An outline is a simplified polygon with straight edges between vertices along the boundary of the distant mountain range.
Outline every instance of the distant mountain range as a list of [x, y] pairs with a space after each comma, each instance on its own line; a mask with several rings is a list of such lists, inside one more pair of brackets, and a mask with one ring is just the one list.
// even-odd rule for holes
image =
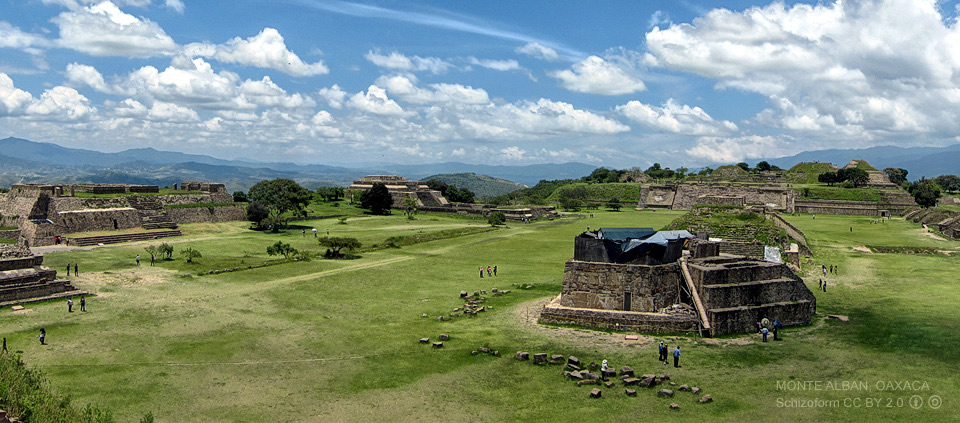
[[433, 175], [422, 178], [424, 180], [437, 179], [449, 185], [454, 185], [461, 189], [464, 188], [468, 189], [476, 195], [478, 199], [485, 198], [489, 198], [510, 193], [519, 189], [527, 188], [527, 186], [506, 180], [485, 175], [479, 175], [475, 173], [452, 173], [450, 174], [441, 174]]
[[787, 169], [800, 162], [827, 162], [842, 166], [855, 159], [865, 160], [879, 170], [889, 167], [908, 169], [908, 179], [915, 180], [924, 177], [930, 178], [945, 174], [960, 175], [960, 143], [944, 147], [909, 147], [881, 146], [862, 149], [834, 149], [803, 152], [793, 156], [765, 160], [769, 163]]
[[245, 190], [260, 180], [283, 177], [293, 179], [310, 189], [320, 186], [346, 186], [360, 177], [372, 174], [394, 174], [413, 179], [421, 179], [429, 175], [457, 173], [476, 173], [532, 186], [542, 179], [578, 178], [591, 172], [597, 167], [581, 163], [545, 164], [521, 166], [491, 166], [451, 162], [419, 165], [387, 165], [365, 168], [352, 168], [323, 165], [305, 165], [277, 162], [264, 163], [249, 161], [219, 159], [208, 156], [156, 150], [152, 148], [141, 148], [109, 153], [64, 147], [56, 144], [33, 141], [13, 137], [0, 140], [0, 187], [20, 182], [51, 183], [140, 183], [164, 186], [191, 180], [223, 182], [230, 191]]

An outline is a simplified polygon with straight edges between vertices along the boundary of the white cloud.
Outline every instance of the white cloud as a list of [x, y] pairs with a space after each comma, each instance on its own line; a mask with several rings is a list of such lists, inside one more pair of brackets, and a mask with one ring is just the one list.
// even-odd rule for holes
[[383, 76], [377, 79], [376, 84], [404, 101], [416, 104], [439, 103], [474, 104], [485, 104], [490, 102], [487, 91], [457, 84], [438, 83], [429, 85], [429, 88], [421, 88], [417, 86], [418, 80], [414, 75], [396, 75], [392, 76]]
[[383, 116], [391, 116], [400, 117], [410, 115], [401, 106], [387, 96], [386, 91], [382, 88], [375, 85], [368, 86], [367, 93], [362, 92], [352, 95], [347, 103], [351, 107], [366, 113]]
[[393, 69], [405, 71], [428, 71], [434, 74], [441, 74], [446, 72], [453, 65], [443, 60], [433, 57], [425, 57], [416, 56], [408, 57], [398, 52], [392, 52], [386, 55], [380, 54], [380, 52], [369, 51], [364, 57], [376, 66], [389, 69]]
[[31, 104], [27, 108], [27, 113], [32, 116], [38, 116], [56, 120], [80, 120], [88, 117], [96, 113], [96, 109], [89, 106], [89, 100], [74, 89], [68, 87], [58, 86], [47, 90], [42, 94], [39, 100]]
[[178, 14], [184, 14], [185, 6], [182, 0], [165, 0], [164, 6], [171, 9], [175, 10]]
[[785, 140], [769, 136], [762, 136], [752, 135], [733, 138], [715, 137], [703, 137], [698, 139], [695, 147], [688, 149], [687, 153], [691, 156], [717, 163], [732, 163], [742, 161], [746, 159], [787, 155], [782, 149]]
[[326, 74], [330, 71], [321, 61], [311, 64], [304, 63], [300, 57], [288, 49], [281, 34], [275, 29], [267, 27], [263, 29], [258, 35], [244, 39], [236, 37], [220, 45], [205, 43], [193, 43], [184, 47], [184, 52], [189, 56], [211, 58], [226, 63], [235, 63], [248, 66], [273, 69], [295, 76], [302, 77]]
[[525, 45], [516, 49], [516, 52], [528, 55], [537, 58], [549, 61], [555, 61], [559, 59], [559, 56], [556, 50], [550, 47], [545, 46], [537, 42], [530, 42]]
[[178, 47], [159, 25], [147, 19], [140, 19], [124, 12], [111, 2], [105, 1], [94, 5], [83, 7], [74, 7], [70, 10], [63, 12], [52, 20], [60, 29], [59, 45], [95, 56], [149, 57], [172, 54]]
[[526, 152], [517, 146], [512, 146], [500, 150], [500, 152], [506, 160], [518, 161], [523, 159]]
[[629, 127], [618, 122], [587, 111], [574, 108], [571, 104], [541, 98], [535, 103], [525, 101], [517, 104], [509, 104], [500, 107], [493, 112], [492, 123], [501, 128], [509, 128], [509, 133], [542, 136], [560, 133], [578, 133], [611, 134], [629, 131]]
[[672, 21], [667, 13], [660, 10], [656, 10], [650, 17], [648, 21], [647, 29], [651, 29], [660, 25], [671, 25]]
[[154, 121], [179, 123], [194, 122], [198, 122], [200, 119], [197, 112], [189, 108], [170, 103], [160, 102], [155, 102], [147, 114], [147, 119]]
[[326, 100], [329, 106], [338, 109], [342, 108], [344, 100], [346, 97], [347, 93], [340, 88], [337, 84], [332, 85], [334, 86], [322, 88], [317, 93], [322, 99]]
[[734, 123], [727, 121], [717, 121], [699, 107], [681, 106], [674, 103], [673, 99], [669, 99], [662, 107], [651, 106], [637, 101], [631, 101], [624, 105], [616, 106], [616, 111], [633, 121], [662, 132], [692, 135], [722, 135], [739, 129]]
[[584, 60], [573, 65], [571, 69], [549, 72], [550, 76], [559, 80], [562, 86], [569, 90], [584, 93], [606, 95], [623, 95], [645, 90], [646, 88], [643, 82], [637, 77], [621, 67], [596, 56], [590, 56]]
[[0, 73], [0, 116], [8, 116], [18, 114], [25, 110], [26, 107], [33, 102], [34, 98], [30, 93], [16, 88], [12, 79], [6, 73]]
[[100, 92], [108, 93], [113, 92], [111, 88], [107, 86], [101, 73], [91, 66], [75, 63], [71, 63], [66, 67], [65, 75], [68, 81], [75, 85], [86, 85]]
[[471, 56], [467, 59], [471, 64], [499, 71], [504, 71], [521, 70], [523, 69], [516, 60], [511, 59], [507, 60], [502, 60], [480, 59]]
[[942, 16], [936, 0], [866, 0], [860, 1], [786, 5], [781, 2], [737, 12], [721, 9], [714, 10], [688, 24], [677, 24], [664, 29], [655, 29], [646, 34], [648, 53], [644, 60], [647, 65], [693, 73], [716, 80], [718, 89], [732, 88], [766, 95], [772, 106], [757, 115], [756, 122], [820, 137], [825, 144], [840, 135], [853, 142], [865, 139], [883, 139], [888, 142], [905, 143], [923, 136], [947, 138], [960, 131], [960, 90], [956, 89], [960, 67], [960, 27], [955, 16]]
[[19, 49], [34, 53], [34, 48], [44, 48], [52, 46], [52, 42], [41, 35], [24, 32], [19, 28], [5, 21], [0, 21], [0, 48], [10, 48]]

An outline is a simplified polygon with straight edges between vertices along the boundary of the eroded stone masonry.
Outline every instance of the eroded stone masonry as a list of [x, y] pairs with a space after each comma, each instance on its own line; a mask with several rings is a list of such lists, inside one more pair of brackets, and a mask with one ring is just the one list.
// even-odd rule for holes
[[[756, 332], [756, 323], [762, 319], [778, 320], [786, 326], [809, 324], [816, 309], [816, 298], [803, 282], [787, 265], [720, 253], [717, 243], [696, 239], [684, 231], [674, 231], [658, 239], [658, 233], [647, 228], [604, 228], [594, 232], [585, 232], [577, 237], [574, 258], [566, 261], [562, 292], [541, 311], [540, 323], [571, 324], [608, 329], [631, 330], [656, 333], [697, 332], [712, 336]], [[630, 253], [635, 249], [643, 249], [638, 253]]]
[[[150, 229], [176, 229], [178, 224], [202, 221], [212, 222], [245, 219], [243, 205], [222, 205], [234, 201], [223, 184], [211, 183], [187, 182], [180, 187], [184, 194], [158, 195], [158, 186], [121, 184], [14, 184], [8, 193], [0, 195], [0, 226], [15, 226], [28, 244], [33, 246], [54, 244], [57, 237], [80, 232], [121, 230], [137, 228]], [[176, 209], [166, 209], [173, 205], [197, 205], [212, 204], [208, 207]], [[115, 196], [96, 197], [107, 194], [120, 194]], [[94, 194], [94, 196], [77, 195], [80, 193]], [[198, 193], [185, 194], [189, 192], [202, 191]]]

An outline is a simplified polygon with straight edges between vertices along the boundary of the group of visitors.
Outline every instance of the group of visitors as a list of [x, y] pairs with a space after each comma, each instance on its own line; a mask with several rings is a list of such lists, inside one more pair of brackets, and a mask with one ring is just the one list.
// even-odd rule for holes
[[479, 274], [480, 278], [484, 278], [484, 271], [486, 271], [488, 277], [493, 277], [497, 276], [497, 272], [498, 270], [497, 266], [492, 266], [492, 267], [488, 265], [485, 270], [483, 266], [479, 266]]
[[[78, 276], [79, 274], [78, 269], [78, 265], [77, 263], [73, 263], [74, 276]], [[71, 263], [68, 262], [66, 266], [67, 276], [70, 276]]]
[[[665, 367], [668, 363], [668, 355], [669, 350], [668, 345], [661, 341], [658, 348], [659, 355], [658, 356], [658, 361], [662, 362]], [[679, 361], [681, 354], [681, 350], [678, 344], [673, 351], [674, 365], [675, 368], [680, 368]]]
[[[86, 312], [86, 308], [85, 307], [86, 303], [84, 295], [83, 296], [81, 293], [79, 303], [80, 301], [80, 311], [85, 312]], [[68, 308], [68, 312], [73, 312], [73, 307], [74, 303], [72, 297], [69, 297], [67, 301]]]
[[779, 330], [783, 328], [782, 324], [777, 318], [772, 322], [766, 317], [757, 322], [758, 333], [762, 335], [762, 342], [767, 342], [768, 334], [772, 331], [774, 335], [774, 340], [777, 341], [783, 340], [779, 336]]

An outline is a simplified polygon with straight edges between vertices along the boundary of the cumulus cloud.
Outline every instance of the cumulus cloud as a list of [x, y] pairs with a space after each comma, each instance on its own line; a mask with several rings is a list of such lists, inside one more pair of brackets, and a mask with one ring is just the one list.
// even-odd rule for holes
[[120, 10], [116, 5], [107, 0], [98, 4], [82, 7], [74, 6], [69, 10], [63, 12], [51, 20], [59, 27], [60, 33], [59, 45], [95, 56], [148, 57], [171, 54], [177, 50], [177, 45], [158, 24], [145, 18], [137, 18]]
[[703, 159], [717, 163], [729, 163], [742, 161], [746, 159], [786, 155], [782, 148], [786, 140], [768, 136], [749, 136], [729, 138], [725, 137], [702, 137], [697, 140], [697, 145], [687, 150], [688, 154], [693, 157]]
[[66, 78], [71, 84], [78, 85], [86, 85], [100, 92], [109, 93], [113, 92], [112, 88], [108, 86], [105, 82], [102, 74], [92, 66], [75, 63], [72, 63], [67, 66], [65, 73]]
[[541, 44], [537, 42], [530, 42], [525, 45], [517, 48], [515, 52], [527, 55], [540, 59], [550, 61], [555, 61], [559, 59], [559, 55], [555, 49]]
[[500, 151], [505, 159], [514, 161], [518, 161], [523, 159], [526, 151], [517, 146], [512, 146], [500, 150]]
[[416, 104], [439, 103], [474, 104], [485, 104], [490, 101], [487, 91], [457, 84], [438, 83], [429, 85], [427, 89], [418, 86], [419, 80], [414, 75], [395, 75], [393, 76], [383, 76], [377, 79], [376, 84], [404, 101]]
[[476, 119], [486, 114], [487, 119], [483, 123], [486, 134], [480, 133], [476, 135], [516, 136], [520, 135], [540, 137], [562, 133], [577, 133], [612, 134], [629, 131], [629, 127], [618, 122], [585, 110], [577, 109], [572, 104], [540, 98], [537, 102], [524, 101], [516, 104], [508, 104], [488, 110], [479, 110], [480, 114], [472, 118]]
[[38, 100], [29, 105], [26, 110], [29, 115], [50, 118], [50, 119], [79, 120], [86, 118], [96, 113], [96, 108], [89, 106], [89, 100], [74, 89], [62, 86], [57, 86], [45, 91]]
[[273, 69], [295, 76], [301, 77], [326, 74], [330, 71], [321, 61], [311, 64], [306, 63], [297, 55], [288, 49], [282, 36], [276, 29], [267, 27], [255, 36], [244, 39], [239, 37], [234, 38], [221, 45], [206, 43], [193, 43], [184, 47], [184, 53], [189, 56], [211, 58], [224, 63], [235, 63], [248, 66]]
[[956, 88], [960, 65], [960, 29], [955, 16], [942, 16], [936, 0], [866, 0], [860, 1], [786, 5], [779, 2], [738, 12], [718, 8], [688, 24], [676, 24], [664, 29], [656, 28], [646, 34], [647, 54], [644, 61], [647, 65], [694, 73], [717, 81], [716, 88], [742, 90], [767, 96], [772, 107], [757, 115], [757, 121], [791, 131], [825, 134], [844, 134], [852, 139], [885, 138], [900, 143], [904, 134], [923, 134], [947, 138], [960, 131], [960, 91]]
[[5, 21], [0, 21], [0, 48], [11, 48], [23, 50], [32, 53], [37, 52], [33, 49], [51, 47], [53, 43], [42, 35], [24, 32], [19, 28]]
[[720, 135], [729, 133], [738, 129], [734, 123], [727, 121], [716, 121], [707, 113], [699, 107], [691, 107], [687, 105], [678, 105], [671, 98], [660, 107], [644, 104], [638, 101], [631, 101], [624, 105], [617, 106], [616, 110], [627, 118], [644, 126], [662, 132], [692, 135]]
[[18, 114], [25, 110], [28, 105], [33, 102], [34, 98], [31, 94], [15, 87], [14, 82], [6, 73], [0, 73], [0, 116], [8, 116]]
[[506, 71], [519, 70], [523, 69], [516, 60], [511, 59], [507, 60], [502, 60], [480, 59], [472, 56], [468, 58], [469, 63], [486, 68], [499, 71]]
[[382, 88], [375, 85], [370, 85], [365, 93], [363, 92], [357, 93], [351, 96], [347, 104], [351, 107], [366, 113], [382, 116], [389, 116], [400, 117], [410, 115], [401, 106], [387, 96], [386, 91]]
[[369, 51], [364, 57], [376, 66], [383, 68], [399, 70], [411, 72], [416, 71], [427, 71], [436, 74], [443, 74], [453, 65], [441, 59], [433, 57], [425, 57], [416, 56], [408, 57], [398, 52], [394, 52], [384, 55], [379, 52]]
[[340, 88], [337, 84], [332, 85], [334, 86], [322, 88], [317, 93], [322, 99], [326, 100], [329, 106], [338, 109], [342, 108], [344, 100], [348, 94]]
[[180, 14], [184, 14], [185, 7], [184, 3], [180, 0], [165, 0], [164, 6], [173, 10]]
[[616, 64], [607, 61], [597, 56], [589, 56], [589, 57], [573, 65], [571, 69], [549, 72], [550, 76], [559, 80], [562, 86], [568, 90], [592, 94], [609, 95], [623, 95], [645, 90], [645, 84], [637, 77]]

